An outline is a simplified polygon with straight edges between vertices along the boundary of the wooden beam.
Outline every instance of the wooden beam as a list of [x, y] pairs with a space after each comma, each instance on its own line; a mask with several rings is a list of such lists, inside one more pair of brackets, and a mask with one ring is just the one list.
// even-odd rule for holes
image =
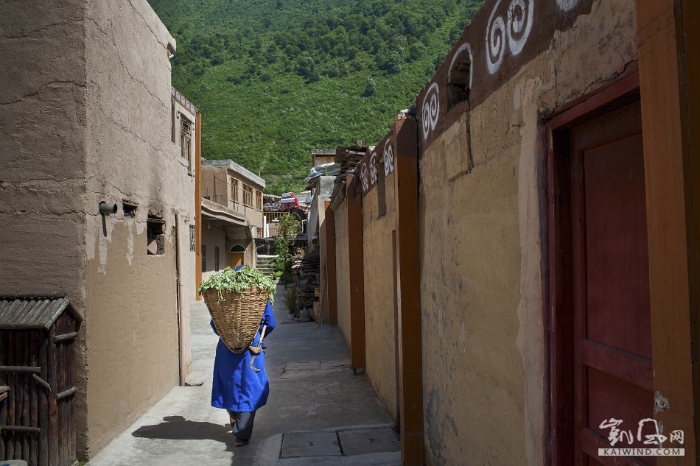
[[338, 324], [337, 287], [336, 251], [335, 219], [333, 210], [330, 206], [330, 201], [326, 202], [326, 214], [325, 218], [326, 228], [326, 249], [327, 285], [328, 308], [329, 314], [328, 316], [329, 324]]
[[351, 367], [356, 370], [366, 368], [365, 338], [364, 278], [363, 253], [363, 239], [362, 194], [358, 185], [356, 186], [354, 175], [348, 175], [346, 180], [347, 186], [348, 224], [350, 294], [351, 316]]
[[697, 45], [700, 41], [700, 3], [696, 0], [682, 0], [676, 3], [676, 19], [679, 56], [681, 72], [679, 78], [680, 86], [681, 119], [685, 168], [687, 211], [687, 227], [689, 243], [695, 247], [689, 248], [689, 282], [696, 285], [690, 287], [691, 333], [691, 346], [693, 353], [693, 369], [695, 418], [694, 423], [695, 430], [696, 460], [700, 460], [700, 454], [697, 447], [700, 443], [700, 417], [697, 413], [700, 400], [700, 287], [696, 284], [700, 283], [700, 132], [696, 129], [700, 128], [700, 52]]
[[691, 320], [697, 320], [697, 309], [691, 309], [690, 301], [691, 285], [689, 273], [688, 211], [688, 167], [684, 151], [679, 70], [679, 50], [677, 38], [682, 36], [676, 28], [677, 13], [673, 0], [637, 0], [637, 30], [646, 184], [652, 336], [652, 356], [655, 392], [668, 401], [667, 407], [656, 410], [655, 418], [663, 423], [665, 432], [684, 430], [686, 456], [679, 458], [657, 458], [657, 465], [695, 465], [697, 460], [694, 415], [691, 339]]
[[195, 209], [195, 254], [196, 258], [195, 269], [195, 294], [197, 301], [202, 299], [196, 290], [202, 282], [202, 264], [201, 249], [202, 243], [201, 236], [202, 232], [201, 201], [201, 138], [202, 114], [198, 111], [196, 116], [195, 137], [195, 191], [194, 195]]
[[422, 377], [421, 310], [418, 211], [418, 168], [417, 131], [415, 119], [398, 117], [394, 123], [395, 171], [394, 181], [395, 185], [396, 276], [396, 292], [398, 312], [399, 380], [399, 409], [402, 464], [406, 466], [418, 466], [423, 464], [423, 402]]

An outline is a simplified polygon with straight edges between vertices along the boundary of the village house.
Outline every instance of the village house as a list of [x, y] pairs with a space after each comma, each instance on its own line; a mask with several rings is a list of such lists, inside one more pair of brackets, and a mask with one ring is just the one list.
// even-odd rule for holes
[[599, 449], [615, 444], [614, 428], [634, 432], [616, 447], [659, 445], [684, 448], [684, 456], [669, 458], [635, 457], [635, 464], [697, 464], [700, 388], [697, 282], [698, 264], [698, 135], [692, 125], [698, 118], [699, 57], [688, 47], [698, 41], [698, 4], [687, 0], [487, 0], [417, 97], [414, 107], [398, 114], [391, 132], [374, 146], [351, 146], [335, 151], [342, 170], [325, 216], [325, 247], [330, 323], [337, 323], [351, 350], [352, 368], [365, 370], [377, 395], [400, 428], [403, 465], [492, 464], [555, 465], [616, 464]]
[[[171, 86], [171, 57], [176, 43], [145, 0], [122, 2], [75, 0], [56, 5], [51, 2], [17, 2], [0, 15], [0, 57], [4, 66], [0, 98], [3, 114], [1, 135], [3, 175], [0, 184], [0, 297], [63, 297], [82, 320], [78, 336], [75, 368], [77, 391], [64, 396], [74, 398], [78, 458], [87, 458], [103, 447], [173, 387], [184, 382], [190, 369], [188, 304], [195, 298], [195, 277], [198, 199], [196, 189], [198, 124], [196, 108]], [[27, 384], [28, 390], [44, 390], [31, 376]]]
[[202, 197], [201, 204], [202, 234], [201, 257], [201, 279], [205, 280], [212, 274], [227, 267], [234, 267], [238, 265], [256, 265], [256, 250], [255, 239], [263, 237], [265, 229], [265, 218], [263, 214], [263, 191], [265, 187], [265, 180], [231, 160], [203, 160], [201, 164], [201, 189]]

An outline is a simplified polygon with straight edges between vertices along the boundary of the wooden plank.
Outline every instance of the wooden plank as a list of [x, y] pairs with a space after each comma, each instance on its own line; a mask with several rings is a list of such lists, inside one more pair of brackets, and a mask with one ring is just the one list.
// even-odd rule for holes
[[71, 340], [78, 336], [78, 332], [71, 332], [65, 334], [57, 335], [53, 340], [54, 344], [55, 344], [69, 340]]
[[406, 466], [422, 465], [424, 460], [422, 370], [420, 270], [419, 264], [418, 191], [418, 155], [416, 123], [414, 117], [406, 118], [398, 117], [394, 124], [394, 145], [396, 149], [394, 181], [395, 195], [396, 273], [397, 306], [399, 315], [398, 335], [399, 343], [399, 407], [402, 464]]
[[689, 250], [689, 281], [697, 286], [690, 286], [690, 295], [691, 347], [693, 351], [692, 361], [694, 388], [696, 460], [700, 461], [697, 447], [700, 443], [700, 415], [697, 414], [700, 401], [700, 289], [697, 285], [700, 281], [700, 241], [700, 130], [700, 56], [700, 50], [696, 44], [700, 44], [700, 2], [693, 0], [681, 0], [676, 3], [676, 24], [680, 31], [676, 36], [679, 42], [678, 53], [680, 68], [680, 85], [681, 123], [683, 138], [683, 148], [685, 164], [686, 194], [688, 201], [687, 219], [688, 243], [695, 246]]
[[689, 272], [688, 213], [691, 207], [687, 204], [690, 192], [682, 127], [677, 38], [682, 36], [676, 29], [676, 2], [672, 0], [637, 0], [637, 38], [641, 95], [646, 184], [652, 336], [652, 347], [655, 391], [668, 400], [668, 409], [657, 412], [655, 416], [669, 431], [679, 429], [685, 432], [686, 456], [681, 458], [658, 458], [658, 465], [695, 465], [698, 460], [694, 413], [697, 409], [693, 395], [693, 365], [690, 330], [698, 315], [691, 313], [690, 296], [697, 284], [692, 281]]
[[[36, 428], [31, 426], [30, 413], [30, 384], [31, 377], [27, 374], [22, 376], [22, 402], [21, 417], [22, 421], [21, 425]], [[25, 364], [31, 364], [31, 339], [32, 333], [24, 332], [23, 351], [23, 360]], [[30, 456], [30, 439], [28, 435], [22, 435], [22, 459], [29, 462]]]
[[329, 322], [332, 326], [338, 323], [337, 286], [336, 238], [335, 227], [335, 217], [333, 209], [330, 206], [330, 201], [326, 207], [325, 221], [326, 225], [326, 256], [327, 280], [329, 311]]
[[625, 381], [639, 386], [649, 391], [653, 391], [653, 374], [651, 361], [641, 357], [612, 348], [590, 340], [583, 340], [581, 347], [581, 353], [582, 363], [601, 371], [605, 372]]
[[34, 374], [32, 374], [32, 378], [40, 385], [50, 392], [51, 390], [50, 384], [38, 375]]
[[[7, 331], [0, 330], [0, 364], [8, 364], [8, 360], [7, 360], [9, 352], [8, 345]], [[0, 424], [7, 424], [7, 411], [8, 401], [0, 402]], [[5, 449], [6, 451], [5, 442], [5, 434], [0, 431], [0, 458], [6, 458]], [[0, 382], [6, 390], [2, 393], [8, 393], [11, 389], [6, 374], [0, 373]]]
[[53, 343], [53, 335], [55, 332], [55, 327], [49, 331], [48, 348], [48, 380], [52, 390], [52, 395], [49, 399], [49, 430], [48, 441], [50, 465], [58, 465], [59, 451], [59, 434], [58, 404], [54, 394], [59, 391], [57, 371], [57, 353], [55, 345]]
[[17, 372], [24, 373], [28, 372], [35, 373], [40, 373], [42, 368], [31, 366], [14, 365], [12, 366], [0, 366], [0, 372]]
[[[26, 378], [25, 373], [16, 373], [15, 409], [15, 417], [14, 426], [19, 427], [23, 427], [22, 412], [23, 414], [24, 388], [24, 381]], [[17, 366], [26, 364], [24, 356], [24, 343], [25, 331], [20, 331], [15, 333], [15, 346], [14, 348]], [[22, 459], [23, 441], [23, 436], [20, 431], [15, 430], [15, 458]]]
[[63, 391], [56, 395], [56, 399], [58, 400], [62, 400], [62, 399], [72, 395], [77, 392], [77, 386], [76, 388], [75, 386]]
[[[32, 374], [32, 381], [30, 385], [31, 396], [30, 401], [30, 426], [39, 428], [38, 419], [38, 393], [39, 389], [37, 385], [36, 379], [40, 377], [36, 374]], [[41, 333], [37, 332], [32, 332], [31, 341], [31, 358], [29, 362], [32, 366], [38, 364], [39, 338]], [[39, 444], [38, 440], [38, 436], [30, 436], [30, 447], [29, 464], [33, 465], [38, 464], [38, 448]]]
[[202, 231], [201, 225], [202, 221], [201, 210], [202, 195], [201, 190], [201, 148], [202, 114], [197, 111], [195, 127], [195, 148], [194, 165], [195, 173], [194, 180], [195, 186], [194, 190], [195, 200], [194, 198], [195, 212], [195, 268], [195, 296], [198, 301], [202, 299], [201, 295], [196, 290], [202, 282], [202, 262], [201, 251], [202, 241], [201, 237]]
[[348, 175], [346, 181], [347, 185], [348, 219], [349, 263], [351, 327], [351, 367], [356, 370], [366, 368], [364, 287], [363, 234], [362, 200], [361, 191], [357, 184], [353, 175]]
[[[49, 459], [48, 436], [50, 435], [49, 424], [49, 400], [50, 390], [44, 391], [43, 390], [38, 393], [39, 399], [38, 407], [39, 419], [39, 426], [41, 430], [41, 434], [39, 438], [39, 464], [43, 466], [49, 465]], [[48, 338], [43, 338], [40, 342], [39, 361], [39, 365], [42, 369], [41, 376], [44, 380], [48, 379]]]
[[[40, 433], [40, 429], [33, 427], [26, 426], [8, 425], [0, 425], [0, 430], [6, 431], [19, 432]], [[21, 436], [16, 436], [17, 438], [21, 438]], [[16, 451], [21, 451], [21, 449], [20, 449]]]

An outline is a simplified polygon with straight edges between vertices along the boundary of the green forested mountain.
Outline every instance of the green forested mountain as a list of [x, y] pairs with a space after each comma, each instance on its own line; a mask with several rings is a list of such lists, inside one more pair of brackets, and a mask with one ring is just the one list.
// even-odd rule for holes
[[203, 115], [203, 157], [210, 159], [230, 158], [264, 177], [268, 183], [266, 193], [300, 190], [310, 167], [310, 149], [331, 148], [361, 140], [371, 144], [379, 141], [388, 131], [397, 112], [409, 106], [422, 86], [431, 76], [484, 0], [239, 0], [148, 0], [177, 41], [177, 52], [173, 62], [173, 84], [199, 108]]

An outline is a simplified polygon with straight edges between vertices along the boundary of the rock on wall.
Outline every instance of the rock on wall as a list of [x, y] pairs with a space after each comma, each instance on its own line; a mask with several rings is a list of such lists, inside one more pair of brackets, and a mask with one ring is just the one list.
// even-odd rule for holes
[[393, 419], [397, 421], [396, 325], [395, 291], [393, 233], [395, 228], [394, 205], [394, 176], [393, 172], [383, 181], [385, 188], [382, 192], [386, 205], [385, 213], [380, 218], [379, 211], [379, 203], [380, 189], [374, 189], [365, 194], [363, 200], [363, 251], [365, 319], [366, 364], [367, 375], [380, 401]]

